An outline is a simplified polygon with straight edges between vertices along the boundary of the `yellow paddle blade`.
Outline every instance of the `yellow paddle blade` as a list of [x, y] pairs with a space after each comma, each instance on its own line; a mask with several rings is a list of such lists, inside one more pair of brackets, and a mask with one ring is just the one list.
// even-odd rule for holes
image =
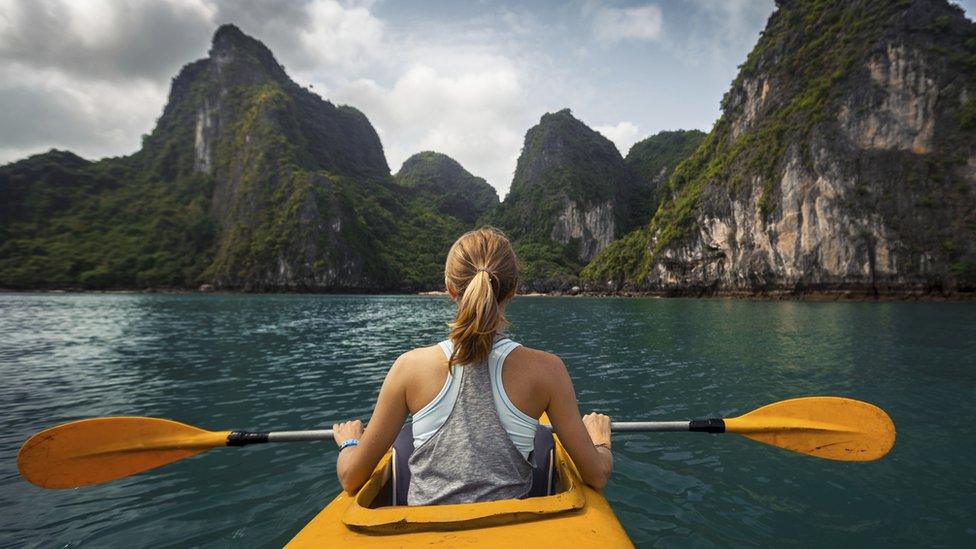
[[726, 432], [737, 433], [750, 439], [797, 452], [827, 459], [846, 461], [869, 461], [879, 459], [888, 453], [895, 441], [895, 428], [889, 416], [881, 409], [871, 404], [856, 400], [838, 397], [806, 397], [781, 401], [770, 404], [738, 417], [724, 420]]
[[210, 448], [226, 445], [228, 432], [211, 432], [170, 420], [145, 417], [106, 417], [81, 420], [60, 425], [37, 433], [25, 442], [18, 453], [17, 461], [20, 472], [31, 483], [46, 488], [70, 488], [101, 483], [152, 469], [202, 452]]

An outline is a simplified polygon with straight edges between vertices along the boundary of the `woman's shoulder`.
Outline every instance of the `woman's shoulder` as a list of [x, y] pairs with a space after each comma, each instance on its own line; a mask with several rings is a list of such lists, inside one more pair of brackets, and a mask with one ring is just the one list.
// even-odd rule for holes
[[447, 358], [444, 352], [438, 344], [412, 349], [401, 354], [394, 363], [391, 369], [408, 379], [423, 378], [430, 377], [432, 373], [448, 371]]
[[410, 350], [400, 355], [391, 368], [391, 377], [395, 378], [404, 392], [409, 410], [414, 413], [421, 409], [434, 398], [441, 389], [446, 379], [448, 370], [446, 357], [439, 344]]
[[415, 369], [419, 367], [437, 366], [446, 361], [446, 356], [438, 343], [434, 345], [412, 349], [401, 354], [397, 359], [393, 365], [408, 369]]
[[542, 370], [551, 373], [565, 371], [565, 365], [559, 356], [555, 354], [523, 345], [520, 345], [509, 354], [509, 361], [532, 366], [536, 370]]

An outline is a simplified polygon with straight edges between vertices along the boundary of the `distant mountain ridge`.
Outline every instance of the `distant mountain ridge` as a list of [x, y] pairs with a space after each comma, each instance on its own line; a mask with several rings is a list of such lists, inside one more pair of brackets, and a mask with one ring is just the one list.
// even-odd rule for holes
[[630, 219], [629, 202], [637, 181], [613, 143], [575, 118], [568, 108], [543, 115], [538, 124], [527, 131], [510, 190], [504, 201], [481, 220], [505, 229], [513, 240], [523, 266], [524, 277], [533, 289], [549, 290], [573, 284], [582, 265], [620, 234]]
[[441, 284], [443, 253], [467, 223], [406, 198], [409, 193], [391, 178], [379, 138], [364, 115], [352, 107], [336, 106], [292, 82], [266, 46], [229, 24], [216, 30], [209, 56], [185, 66], [173, 80], [168, 103], [141, 150], [131, 156], [90, 162], [56, 151], [0, 167], [0, 196], [13, 214], [0, 222], [0, 286], [18, 288], [70, 287], [113, 288], [156, 286], [194, 287], [205, 282], [220, 288], [257, 291], [427, 289]]
[[0, 289], [194, 287], [205, 283], [219, 289], [251, 291], [408, 291], [442, 289], [444, 255], [458, 234], [483, 224], [497, 225], [511, 236], [521, 263], [522, 291], [647, 292], [666, 295], [852, 293], [859, 295], [938, 295], [976, 292], [976, 26], [945, 0], [854, 0], [834, 3], [782, 0], [722, 101], [722, 115], [708, 134], [696, 130], [663, 132], [636, 143], [624, 158], [611, 141], [564, 110], [544, 114], [526, 134], [509, 193], [501, 202], [493, 187], [444, 154], [428, 150], [414, 155], [392, 176], [378, 135], [364, 114], [350, 106], [338, 106], [295, 84], [267, 47], [231, 24], [217, 28], [208, 57], [186, 65], [173, 80], [168, 102], [140, 150], [129, 156], [90, 161], [57, 149], [0, 167]]
[[425, 151], [413, 155], [405, 161], [394, 177], [399, 185], [416, 190], [418, 196], [425, 200], [439, 212], [456, 217], [471, 226], [484, 214], [499, 203], [498, 193], [484, 179], [473, 175], [466, 170], [455, 160], [444, 154], [431, 151]]

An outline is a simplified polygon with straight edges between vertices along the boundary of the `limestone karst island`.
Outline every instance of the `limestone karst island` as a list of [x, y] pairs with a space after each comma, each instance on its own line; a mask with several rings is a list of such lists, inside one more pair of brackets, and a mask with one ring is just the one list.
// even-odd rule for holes
[[546, 113], [527, 131], [508, 194], [501, 201], [492, 187], [448, 156], [434, 151], [417, 152], [392, 175], [376, 130], [356, 105], [337, 105], [294, 83], [266, 46], [230, 23], [217, 28], [207, 57], [188, 64], [174, 77], [164, 111], [135, 154], [92, 161], [58, 149], [0, 167], [0, 287], [10, 289], [214, 289], [252, 291], [417, 291], [442, 289], [443, 255], [455, 237], [466, 229], [490, 223], [513, 237], [523, 272], [521, 291], [711, 295], [961, 296], [976, 290], [976, 25], [945, 0], [838, 2], [782, 1], [722, 99], [720, 116], [709, 132], [668, 130], [635, 143], [626, 156], [567, 109]]

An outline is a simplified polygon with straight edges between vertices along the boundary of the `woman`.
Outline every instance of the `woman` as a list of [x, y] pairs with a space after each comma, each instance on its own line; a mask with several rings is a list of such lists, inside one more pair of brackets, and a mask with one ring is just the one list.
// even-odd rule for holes
[[407, 500], [410, 505], [487, 501], [526, 496], [531, 486], [531, 453], [538, 417], [546, 411], [557, 435], [576, 465], [584, 481], [599, 490], [607, 483], [613, 465], [608, 416], [592, 413], [581, 419], [572, 383], [563, 362], [553, 354], [519, 345], [499, 335], [506, 322], [503, 309], [515, 294], [518, 280], [516, 257], [505, 235], [492, 227], [464, 233], [450, 248], [445, 267], [445, 285], [450, 296], [458, 305], [448, 340], [400, 355], [387, 374], [366, 432], [358, 420], [333, 425], [336, 442], [340, 447], [336, 473], [344, 490], [354, 494], [364, 483], [397, 436], [408, 413], [413, 417], [414, 451], [408, 461], [411, 474]]

